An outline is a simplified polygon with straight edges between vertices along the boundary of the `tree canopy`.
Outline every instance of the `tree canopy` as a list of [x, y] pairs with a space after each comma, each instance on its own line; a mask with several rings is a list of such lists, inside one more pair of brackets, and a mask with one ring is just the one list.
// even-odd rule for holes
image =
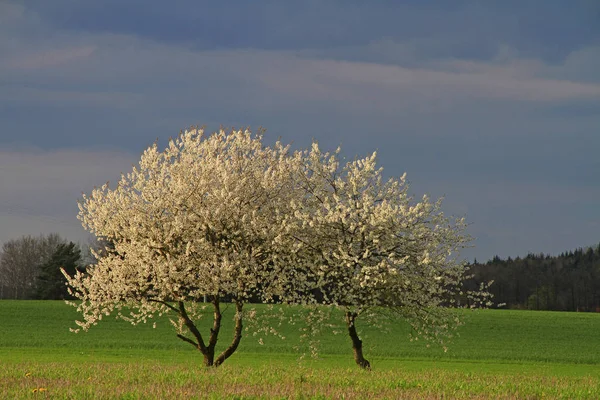
[[[245, 304], [252, 299], [274, 302], [343, 307], [356, 361], [362, 367], [369, 368], [369, 363], [362, 355], [362, 346], [355, 327], [356, 319], [366, 311], [391, 310], [410, 320], [419, 335], [435, 338], [445, 337], [458, 322], [453, 314], [441, 306], [452, 304], [459, 296], [466, 269], [456, 254], [469, 242], [463, 219], [447, 219], [440, 210], [441, 202], [431, 202], [426, 196], [419, 202], [409, 196], [405, 178], [384, 180], [374, 155], [341, 166], [337, 154], [322, 153], [315, 142], [310, 149], [293, 152], [279, 142], [271, 146], [264, 146], [261, 133], [254, 135], [249, 131], [223, 131], [207, 136], [200, 129], [191, 129], [172, 140], [164, 151], [159, 152], [156, 144], [147, 149], [132, 172], [123, 175], [114, 189], [105, 184], [81, 200], [79, 217], [83, 226], [110, 246], [95, 255], [99, 262], [85, 272], [66, 274], [72, 295], [82, 302], [75, 304], [84, 319], [76, 323], [85, 330], [113, 312], [134, 324], [147, 321], [158, 314], [173, 313], [178, 337], [191, 344], [203, 354], [205, 365], [220, 365], [238, 348], [242, 335]], [[232, 302], [236, 309], [233, 337], [228, 347], [217, 355], [215, 349], [221, 326], [221, 304], [224, 300]], [[194, 322], [200, 317], [199, 304], [206, 297], [213, 310], [213, 324], [207, 336], [201, 333]], [[485, 301], [486, 291], [473, 291], [472, 296]]]
[[[145, 322], [156, 314], [175, 312], [179, 318], [174, 321], [181, 339], [192, 344], [203, 353], [206, 365], [220, 364], [235, 351], [241, 339], [243, 305], [260, 290], [260, 297], [271, 297], [279, 284], [272, 273], [277, 264], [275, 254], [280, 250], [275, 242], [282, 229], [279, 220], [287, 211], [290, 196], [296, 195], [287, 183], [293, 158], [285, 147], [278, 143], [272, 147], [262, 146], [262, 135], [253, 135], [248, 131], [221, 132], [205, 137], [202, 131], [194, 129], [183, 133], [161, 153], [155, 145], [145, 151], [137, 168], [122, 177], [116, 188], [112, 190], [106, 185], [96, 189], [80, 203], [80, 220], [89, 231], [111, 243], [112, 249], [99, 256], [99, 262], [87, 274], [79, 273], [68, 279], [74, 295], [83, 301], [78, 307], [85, 319], [77, 324], [86, 329], [115, 309], [120, 317], [135, 323]], [[230, 347], [215, 358], [215, 349], [221, 325], [220, 302], [226, 298], [236, 305], [236, 327]], [[206, 295], [214, 309], [214, 323], [207, 340], [193, 324], [200, 315], [195, 303], [202, 300]], [[125, 305], [129, 306], [128, 313], [120, 313]]]
[[409, 194], [405, 176], [383, 180], [383, 169], [376, 166], [376, 152], [367, 157], [341, 164], [336, 153], [323, 153], [315, 143], [311, 150], [304, 153], [303, 167], [296, 178], [303, 195], [301, 202], [294, 203], [294, 213], [286, 223], [290, 228], [292, 245], [296, 247], [294, 264], [303, 266], [303, 273], [311, 284], [309, 290], [297, 290], [299, 303], [316, 302], [342, 308], [345, 312], [347, 328], [352, 342], [356, 363], [368, 369], [370, 363], [362, 356], [362, 343], [355, 328], [356, 320], [362, 315], [374, 317], [381, 316], [382, 311], [401, 316], [409, 321], [418, 335], [443, 343], [460, 321], [445, 306], [453, 305], [461, 298], [469, 297], [479, 305], [486, 304], [488, 295], [483, 289], [463, 293], [462, 282], [467, 276], [464, 262], [459, 258], [460, 250], [469, 244], [470, 238], [465, 232], [466, 225], [463, 218], [447, 218], [441, 210], [441, 200], [432, 203], [427, 196], [416, 202]]

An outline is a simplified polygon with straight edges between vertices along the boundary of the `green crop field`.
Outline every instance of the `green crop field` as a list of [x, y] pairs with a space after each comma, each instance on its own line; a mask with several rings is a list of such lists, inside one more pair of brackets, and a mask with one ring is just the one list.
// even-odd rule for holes
[[[365, 347], [365, 355], [373, 365], [373, 371], [361, 371], [353, 362], [350, 341], [346, 335], [323, 334], [320, 338], [319, 360], [299, 359], [298, 326], [281, 326], [285, 341], [268, 335], [262, 345], [251, 335], [244, 337], [238, 351], [219, 369], [206, 369], [201, 366], [202, 354], [177, 338], [167, 320], [159, 320], [155, 330], [152, 324], [133, 326], [110, 317], [86, 333], [69, 333], [77, 316], [74, 309], [61, 302], [45, 301], [0, 301], [0, 399], [41, 398], [63, 399], [100, 398], [106, 399], [183, 398], [541, 398], [600, 398], [600, 314], [487, 310], [472, 312], [463, 310], [465, 323], [445, 354], [438, 346], [427, 347], [423, 341], [410, 342], [408, 326], [399, 320], [388, 333], [360, 326]], [[230, 339], [228, 325], [224, 326], [219, 341], [224, 346]], [[227, 310], [225, 317], [230, 318], [233, 310]]]

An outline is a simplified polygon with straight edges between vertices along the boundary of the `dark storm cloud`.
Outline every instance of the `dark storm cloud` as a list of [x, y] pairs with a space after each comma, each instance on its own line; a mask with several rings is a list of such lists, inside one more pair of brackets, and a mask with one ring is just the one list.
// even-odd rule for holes
[[532, 56], [542, 55], [555, 60], [564, 57], [574, 48], [594, 42], [600, 32], [600, 6], [593, 0], [549, 0], [542, 3], [534, 0], [510, 0], [481, 3], [477, 1], [428, 2], [418, 1], [383, 1], [366, 3], [356, 0], [288, 2], [272, 1], [249, 2], [245, 1], [213, 2], [208, 1], [180, 0], [168, 2], [139, 0], [126, 2], [111, 0], [100, 2], [73, 0], [37, 1], [33, 8], [57, 28], [88, 32], [129, 34], [172, 43], [191, 43], [203, 49], [242, 48], [274, 49], [331, 48], [350, 45], [365, 44], [385, 38], [401, 41], [432, 38], [447, 44], [454, 43], [445, 53], [441, 46], [436, 49], [442, 57], [492, 57], [497, 43], [506, 43]]
[[600, 145], [600, 26], [596, 1], [515, 2], [441, 2], [434, 8], [427, 2], [257, 2], [198, 3], [193, 1], [41, 1], [0, 3], [0, 242], [23, 232], [55, 228], [78, 236], [75, 201], [81, 192], [118, 177], [118, 171], [135, 162], [141, 151], [158, 137], [161, 144], [189, 124], [207, 124], [210, 131], [220, 126], [267, 126], [267, 140], [278, 138], [302, 147], [317, 139], [328, 149], [341, 144], [348, 159], [377, 150], [388, 175], [399, 175], [406, 170], [416, 194], [446, 195], [448, 212], [467, 215], [477, 246], [470, 254], [481, 258], [537, 252], [558, 252], [598, 241], [598, 149]]

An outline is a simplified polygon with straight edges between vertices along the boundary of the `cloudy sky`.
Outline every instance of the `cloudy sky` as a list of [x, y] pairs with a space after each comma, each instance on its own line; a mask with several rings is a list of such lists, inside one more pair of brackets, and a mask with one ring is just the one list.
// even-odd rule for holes
[[552, 254], [600, 242], [600, 4], [597, 0], [383, 1], [238, 1], [219, 2], [139, 0], [1, 0], [0, 5], [0, 243], [26, 234], [57, 232], [72, 240], [85, 241], [87, 236], [76, 219], [78, 198], [107, 181], [114, 182], [157, 137], [162, 144], [181, 129], [196, 123], [213, 130], [219, 127], [266, 126], [268, 141], [278, 138], [305, 147], [314, 138], [327, 148], [341, 146], [347, 159], [377, 151], [388, 176], [407, 173], [414, 195], [445, 196], [446, 212], [468, 218], [475, 245], [465, 257], [522, 256], [530, 252]]

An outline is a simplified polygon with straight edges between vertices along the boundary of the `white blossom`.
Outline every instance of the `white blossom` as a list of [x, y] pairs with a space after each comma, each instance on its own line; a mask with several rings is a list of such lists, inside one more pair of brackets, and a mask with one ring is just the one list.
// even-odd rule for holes
[[[175, 311], [179, 315], [173, 322], [181, 338], [197, 346], [208, 359], [207, 364], [213, 364], [210, 346], [218, 334], [218, 329], [212, 329], [207, 343], [201, 335], [193, 331], [192, 322], [201, 316], [200, 308], [193, 306], [207, 296], [220, 316], [219, 300], [229, 298], [236, 304], [240, 330], [234, 350], [241, 337], [242, 306], [254, 295], [269, 299], [281, 290], [277, 269], [288, 260], [278, 238], [285, 234], [286, 226], [283, 222], [291, 212], [292, 198], [299, 195], [290, 182], [294, 165], [300, 165], [300, 157], [290, 153], [288, 148], [279, 143], [269, 147], [263, 145], [261, 135], [254, 135], [249, 131], [219, 132], [206, 137], [200, 129], [192, 129], [184, 132], [160, 153], [155, 144], [144, 151], [138, 166], [122, 176], [115, 188], [104, 185], [83, 198], [79, 205], [79, 218], [85, 228], [112, 245], [101, 254], [97, 265], [68, 279], [71, 293], [82, 302], [75, 305], [84, 318], [76, 324], [85, 331], [107, 315], [116, 312], [120, 317], [136, 325], [155, 315]], [[193, 334], [193, 339], [182, 336], [187, 332]]]
[[[305, 335], [313, 336], [325, 319], [317, 316], [320, 304], [343, 308], [355, 351], [360, 343], [355, 328], [356, 317], [363, 316], [374, 322], [391, 311], [410, 320], [417, 334], [442, 341], [460, 322], [445, 306], [452, 305], [459, 296], [466, 272], [458, 251], [469, 244], [464, 218], [448, 219], [441, 210], [441, 200], [433, 202], [426, 196], [416, 202], [409, 194], [405, 175], [384, 181], [383, 170], [376, 165], [376, 154], [341, 165], [338, 148], [335, 153], [322, 153], [316, 141], [309, 150], [293, 152], [279, 142], [265, 147], [260, 136], [245, 130], [215, 133], [206, 137], [201, 129], [189, 129], [170, 142], [164, 151], [159, 152], [156, 144], [143, 151], [140, 162], [111, 189], [107, 183], [82, 197], [78, 216], [85, 228], [110, 245], [96, 255], [98, 264], [67, 278], [71, 293], [82, 302], [74, 304], [82, 315], [77, 328], [87, 330], [112, 312], [135, 325], [169, 312], [177, 315], [170, 319], [179, 337], [202, 351], [207, 365], [219, 365], [239, 346], [244, 318], [255, 320], [255, 312], [243, 313], [243, 305], [253, 298], [308, 306]], [[230, 299], [236, 306], [234, 337], [229, 347], [215, 358], [214, 352], [221, 321], [220, 301]], [[207, 340], [194, 325], [205, 312], [202, 299], [207, 298], [213, 311], [213, 326]], [[465, 292], [471, 302], [490, 301], [484, 286], [475, 292]], [[257, 331], [281, 336], [274, 327], [261, 326]], [[310, 342], [310, 353], [315, 353], [316, 343]], [[368, 361], [357, 362], [367, 368]]]

